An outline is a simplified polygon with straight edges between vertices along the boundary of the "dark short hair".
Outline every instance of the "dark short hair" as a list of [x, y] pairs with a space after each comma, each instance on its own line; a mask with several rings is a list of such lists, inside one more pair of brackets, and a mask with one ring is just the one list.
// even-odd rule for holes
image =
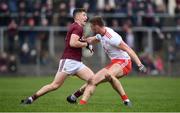
[[92, 20], [91, 18], [89, 22], [94, 25], [99, 25], [97, 26], [103, 27], [104, 26], [104, 22], [102, 18], [103, 17], [97, 16], [93, 17]]
[[85, 12], [87, 11], [83, 8], [76, 8], [75, 10], [74, 8], [73, 14], [73, 18], [75, 18], [76, 14], [81, 12]]

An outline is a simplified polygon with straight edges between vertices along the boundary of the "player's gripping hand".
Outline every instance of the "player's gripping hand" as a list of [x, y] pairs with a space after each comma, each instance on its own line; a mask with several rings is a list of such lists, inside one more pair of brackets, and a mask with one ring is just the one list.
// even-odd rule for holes
[[87, 43], [87, 44], [86, 48], [90, 50], [91, 54], [92, 53], [94, 52], [93, 47], [91, 44]]
[[143, 73], [147, 73], [147, 68], [142, 64], [139, 66], [138, 67], [139, 71]]
[[82, 38], [80, 38], [79, 41], [82, 42], [86, 42], [86, 40]]

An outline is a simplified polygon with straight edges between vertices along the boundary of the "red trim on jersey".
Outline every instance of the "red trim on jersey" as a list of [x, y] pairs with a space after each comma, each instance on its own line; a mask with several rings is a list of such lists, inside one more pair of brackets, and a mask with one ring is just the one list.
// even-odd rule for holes
[[106, 31], [105, 36], [109, 38], [109, 39], [113, 37], [112, 36], [108, 31], [107, 33]]

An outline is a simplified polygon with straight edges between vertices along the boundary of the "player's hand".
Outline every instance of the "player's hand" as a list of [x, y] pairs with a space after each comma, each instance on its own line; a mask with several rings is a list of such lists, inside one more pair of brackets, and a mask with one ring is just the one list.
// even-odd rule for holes
[[81, 42], [87, 42], [87, 37], [83, 36], [78, 40]]
[[94, 52], [93, 47], [91, 44], [87, 43], [87, 44], [86, 48], [90, 50], [91, 54], [92, 53]]
[[138, 67], [139, 71], [143, 73], [147, 73], [147, 68], [142, 64], [139, 66]]
[[79, 41], [82, 42], [86, 42], [86, 40], [82, 38], [80, 38]]

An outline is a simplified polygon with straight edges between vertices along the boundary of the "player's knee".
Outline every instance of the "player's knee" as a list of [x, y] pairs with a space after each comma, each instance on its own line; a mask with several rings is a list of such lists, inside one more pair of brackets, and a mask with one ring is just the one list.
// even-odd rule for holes
[[90, 84], [92, 83], [92, 77], [88, 79], [87, 83]]
[[106, 74], [105, 77], [106, 80], [110, 82], [112, 82], [112, 78], [110, 74]]
[[88, 81], [88, 85], [96, 85], [96, 80], [92, 78], [91, 77]]
[[59, 84], [55, 83], [51, 84], [51, 89], [54, 90], [58, 89], [59, 88]]

